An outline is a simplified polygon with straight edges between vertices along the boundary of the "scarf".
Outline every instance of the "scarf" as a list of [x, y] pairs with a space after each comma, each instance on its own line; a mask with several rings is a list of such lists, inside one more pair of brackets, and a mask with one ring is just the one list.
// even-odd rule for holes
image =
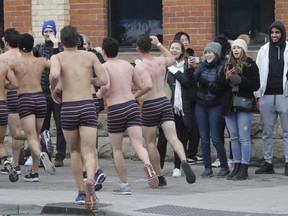
[[[184, 115], [183, 109], [182, 96], [181, 85], [177, 79], [176, 80], [175, 84], [174, 99], [174, 103], [173, 107], [174, 109], [174, 113], [178, 115], [182, 114], [183, 117]], [[184, 60], [183, 60], [179, 62], [176, 61], [176, 65], [173, 65], [179, 69], [177, 70], [183, 73], [184, 71]]]

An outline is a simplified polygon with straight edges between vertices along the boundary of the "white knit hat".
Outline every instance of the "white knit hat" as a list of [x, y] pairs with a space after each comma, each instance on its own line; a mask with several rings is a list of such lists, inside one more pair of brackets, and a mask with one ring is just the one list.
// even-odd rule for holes
[[238, 39], [234, 40], [232, 44], [231, 49], [235, 46], [237, 46], [241, 47], [244, 51], [246, 53], [248, 49], [247, 43], [242, 39]]

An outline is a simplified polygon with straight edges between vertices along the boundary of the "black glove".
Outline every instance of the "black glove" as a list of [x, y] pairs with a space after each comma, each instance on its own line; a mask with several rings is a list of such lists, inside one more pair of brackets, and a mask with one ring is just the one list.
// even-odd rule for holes
[[229, 76], [230, 82], [234, 85], [239, 85], [240, 84], [242, 80], [241, 76], [240, 76], [237, 74], [231, 74], [230, 78]]
[[198, 83], [199, 81], [199, 86], [204, 88], [208, 88], [209, 84], [209, 81], [206, 79], [202, 77], [201, 76], [199, 80]]

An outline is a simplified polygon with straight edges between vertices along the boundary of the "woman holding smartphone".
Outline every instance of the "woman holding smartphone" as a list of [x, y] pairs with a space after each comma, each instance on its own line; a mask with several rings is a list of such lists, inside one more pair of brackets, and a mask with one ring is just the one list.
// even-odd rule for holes
[[254, 61], [246, 55], [247, 51], [247, 44], [245, 40], [238, 38], [232, 43], [230, 55], [225, 68], [225, 75], [223, 81], [224, 88], [222, 112], [225, 117], [226, 125], [229, 131], [234, 161], [234, 170], [225, 178], [228, 180], [246, 180], [248, 177], [248, 168], [251, 156], [251, 130], [253, 114], [253, 110], [247, 111], [240, 110], [233, 107], [233, 95], [241, 96], [250, 100], [255, 104], [254, 93], [260, 86], [258, 67]]

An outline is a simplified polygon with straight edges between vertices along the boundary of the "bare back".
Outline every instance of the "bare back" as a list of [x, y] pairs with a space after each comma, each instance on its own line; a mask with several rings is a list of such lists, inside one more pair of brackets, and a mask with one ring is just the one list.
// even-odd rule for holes
[[137, 85], [139, 84], [134, 82], [136, 81], [135, 76], [134, 67], [128, 62], [120, 59], [114, 58], [110, 59], [103, 64], [103, 65], [108, 73], [109, 77], [109, 81], [107, 94], [104, 96], [106, 99], [107, 105], [109, 106], [121, 103], [123, 103], [130, 100], [135, 100], [135, 99], [132, 92], [132, 88], [133, 82]]
[[[139, 74], [142, 80], [149, 79], [153, 80], [152, 81], [152, 88], [145, 94], [141, 97], [141, 100], [144, 101], [153, 99], [166, 96], [164, 89], [164, 81], [166, 72], [167, 62], [166, 58], [164, 57], [155, 57], [151, 56], [151, 57], [143, 59], [141, 63], [135, 67], [135, 71]], [[147, 77], [147, 76], [147, 75], [151, 77]]]
[[[21, 57], [21, 53], [20, 53], [18, 48], [14, 48], [10, 49], [4, 53], [0, 55], [0, 61], [6, 64], [7, 65], [8, 65], [15, 60], [20, 58]], [[0, 90], [1, 92], [3, 91], [1, 90]], [[1, 97], [2, 99], [2, 96]]]
[[17, 92], [18, 94], [29, 93], [42, 92], [41, 83], [40, 85], [41, 80], [41, 76], [44, 69], [48, 67], [49, 67], [49, 62], [44, 58], [38, 58], [34, 57], [31, 53], [26, 53], [19, 58], [14, 60], [9, 63], [9, 66], [14, 72], [19, 84]]
[[133, 78], [135, 76], [134, 72], [134, 68], [129, 62], [119, 59], [115, 58], [111, 58], [106, 61], [103, 65], [107, 72], [108, 72], [109, 78], [108, 90], [106, 94], [104, 96], [106, 100], [107, 105], [109, 106], [125, 102], [130, 100], [134, 100], [135, 99], [132, 92]]
[[92, 99], [91, 88], [91, 81], [94, 69], [96, 73], [96, 76], [98, 72], [96, 67], [102, 67], [98, 59], [95, 54], [87, 51], [79, 50], [73, 49], [75, 50], [65, 50], [57, 55], [60, 64], [61, 70], [60, 77], [62, 84], [62, 101], [64, 102], [84, 100], [88, 99]]
[[8, 64], [12, 62], [16, 59], [20, 58], [21, 57], [21, 53], [20, 53], [18, 48], [13, 48], [0, 55], [0, 61], [4, 62], [4, 63]]

